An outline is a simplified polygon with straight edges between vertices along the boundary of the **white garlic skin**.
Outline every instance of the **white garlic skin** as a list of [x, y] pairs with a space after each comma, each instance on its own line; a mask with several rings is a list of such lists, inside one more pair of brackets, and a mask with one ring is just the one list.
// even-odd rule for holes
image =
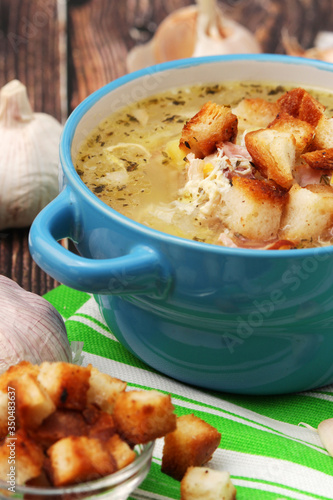
[[0, 229], [25, 227], [29, 226], [39, 211], [51, 201], [59, 193], [59, 168], [58, 164], [59, 154], [59, 143], [62, 127], [56, 119], [46, 113], [32, 113], [28, 100], [24, 98], [25, 88], [19, 81], [15, 80], [3, 87], [0, 97]]
[[323, 445], [330, 455], [333, 456], [333, 418], [331, 418], [323, 421], [318, 425], [318, 429], [317, 430], [321, 441]]
[[184, 58], [224, 54], [251, 53], [261, 53], [261, 48], [253, 33], [244, 26], [226, 17], [217, 7], [217, 2], [212, 0], [197, 0], [197, 6], [191, 5], [175, 10], [164, 19], [158, 27], [154, 36], [149, 42], [134, 47], [128, 54], [126, 62], [128, 71], [132, 72], [151, 65]]
[[59, 361], [72, 362], [72, 353], [63, 319], [56, 309], [45, 299], [38, 295], [26, 291], [11, 279], [0, 275], [0, 374], [4, 372], [12, 365], [24, 360], [36, 365], [44, 361]]

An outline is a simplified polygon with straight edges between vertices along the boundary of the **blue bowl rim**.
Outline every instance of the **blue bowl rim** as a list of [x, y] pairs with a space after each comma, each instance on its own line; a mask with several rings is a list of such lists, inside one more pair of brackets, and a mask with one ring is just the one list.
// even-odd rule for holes
[[226, 55], [208, 56], [194, 58], [180, 59], [147, 67], [120, 77], [99, 88], [84, 99], [72, 112], [65, 123], [60, 142], [60, 162], [66, 177], [74, 189], [107, 217], [116, 219], [129, 229], [142, 232], [170, 244], [174, 244], [214, 253], [219, 252], [229, 255], [239, 254], [248, 258], [279, 258], [311, 257], [318, 255], [333, 253], [333, 245], [327, 246], [293, 250], [271, 250], [267, 251], [258, 249], [232, 248], [200, 242], [179, 237], [150, 228], [127, 217], [113, 209], [98, 198], [81, 180], [75, 169], [71, 156], [71, 145], [78, 124], [88, 110], [107, 94], [127, 83], [145, 76], [169, 70], [179, 70], [195, 66], [211, 63], [229, 61], [246, 61], [280, 63], [315, 67], [321, 70], [333, 72], [333, 64], [314, 59], [275, 54], [230, 54]]

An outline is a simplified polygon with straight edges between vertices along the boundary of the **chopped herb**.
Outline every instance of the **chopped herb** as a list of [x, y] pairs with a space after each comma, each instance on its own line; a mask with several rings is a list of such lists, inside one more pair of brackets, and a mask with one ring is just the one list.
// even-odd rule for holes
[[285, 88], [283, 86], [279, 85], [273, 89], [271, 89], [268, 93], [268, 95], [275, 95], [279, 93], [281, 93], [285, 91]]
[[136, 162], [127, 161], [127, 165], [126, 170], [129, 172], [136, 170], [138, 167], [138, 163]]
[[101, 193], [106, 187], [106, 185], [101, 185], [97, 186], [94, 188], [94, 192], [97, 193]]
[[138, 122], [137, 118], [130, 114], [127, 114], [127, 118], [128, 117], [130, 121], [139, 123], [139, 120]]
[[175, 105], [184, 105], [185, 103], [185, 101], [183, 100], [173, 100], [172, 104], [173, 103]]
[[177, 120], [181, 118], [180, 115], [173, 115], [169, 117], [168, 117], [161, 121], [166, 122], [172, 122]]
[[191, 148], [188, 142], [186, 140], [184, 143], [187, 148], [190, 149], [191, 149]]

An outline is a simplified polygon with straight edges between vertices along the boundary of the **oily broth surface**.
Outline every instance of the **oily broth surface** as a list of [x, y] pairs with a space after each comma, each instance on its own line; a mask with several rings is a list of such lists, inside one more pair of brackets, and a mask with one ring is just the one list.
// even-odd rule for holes
[[[76, 169], [82, 180], [101, 200], [120, 213], [148, 226], [175, 235], [209, 243], [216, 243], [219, 233], [225, 229], [221, 221], [210, 220], [209, 226], [198, 221], [195, 215], [187, 216], [182, 213], [177, 214], [174, 209], [170, 208], [170, 222], [166, 216], [166, 206], [179, 197], [179, 191], [186, 182], [186, 164], [182, 157], [175, 162], [168, 154], [165, 149], [170, 141], [179, 141], [181, 131], [186, 121], [197, 113], [207, 101], [234, 107], [244, 98], [260, 97], [274, 102], [286, 91], [298, 85], [283, 86], [272, 83], [263, 85], [253, 83], [233, 82], [226, 85], [216, 84], [194, 86], [174, 89], [137, 102], [114, 113], [95, 128], [81, 146], [75, 162]], [[306, 89], [326, 107], [326, 112], [331, 116], [333, 109], [333, 98], [332, 94]], [[159, 206], [164, 206], [163, 218], [156, 216]]]

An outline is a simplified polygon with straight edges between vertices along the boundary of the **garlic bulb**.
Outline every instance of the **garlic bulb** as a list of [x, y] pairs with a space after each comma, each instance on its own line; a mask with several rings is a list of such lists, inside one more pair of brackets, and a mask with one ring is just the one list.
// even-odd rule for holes
[[282, 32], [282, 42], [287, 55], [307, 58], [312, 59], [316, 59], [332, 63], [333, 61], [333, 34], [323, 32], [319, 34], [324, 41], [324, 43], [319, 44], [319, 37], [318, 37], [318, 42], [314, 42], [319, 45], [306, 50], [300, 45], [296, 38], [289, 35], [288, 31], [285, 28]]
[[197, 6], [191, 5], [177, 10], [167, 16], [159, 26], [152, 40], [145, 44], [133, 48], [129, 53], [127, 59], [127, 68], [129, 72], [154, 64], [182, 58], [235, 53], [258, 53], [262, 51], [255, 37], [248, 29], [236, 22], [223, 16], [216, 4], [216, 0], [197, 0]]
[[3, 86], [0, 92], [0, 145], [1, 149], [0, 166], [0, 229], [29, 226], [39, 211], [58, 194], [58, 148], [62, 127], [56, 119], [46, 113], [33, 113], [27, 96], [26, 87], [16, 79]]
[[52, 305], [43, 298], [35, 294], [26, 291], [9, 278], [0, 275], [0, 374], [7, 370], [10, 366], [24, 360], [29, 361], [34, 364], [38, 364], [44, 361], [61, 361], [72, 362], [72, 351], [67, 336], [65, 325], [60, 314]]

